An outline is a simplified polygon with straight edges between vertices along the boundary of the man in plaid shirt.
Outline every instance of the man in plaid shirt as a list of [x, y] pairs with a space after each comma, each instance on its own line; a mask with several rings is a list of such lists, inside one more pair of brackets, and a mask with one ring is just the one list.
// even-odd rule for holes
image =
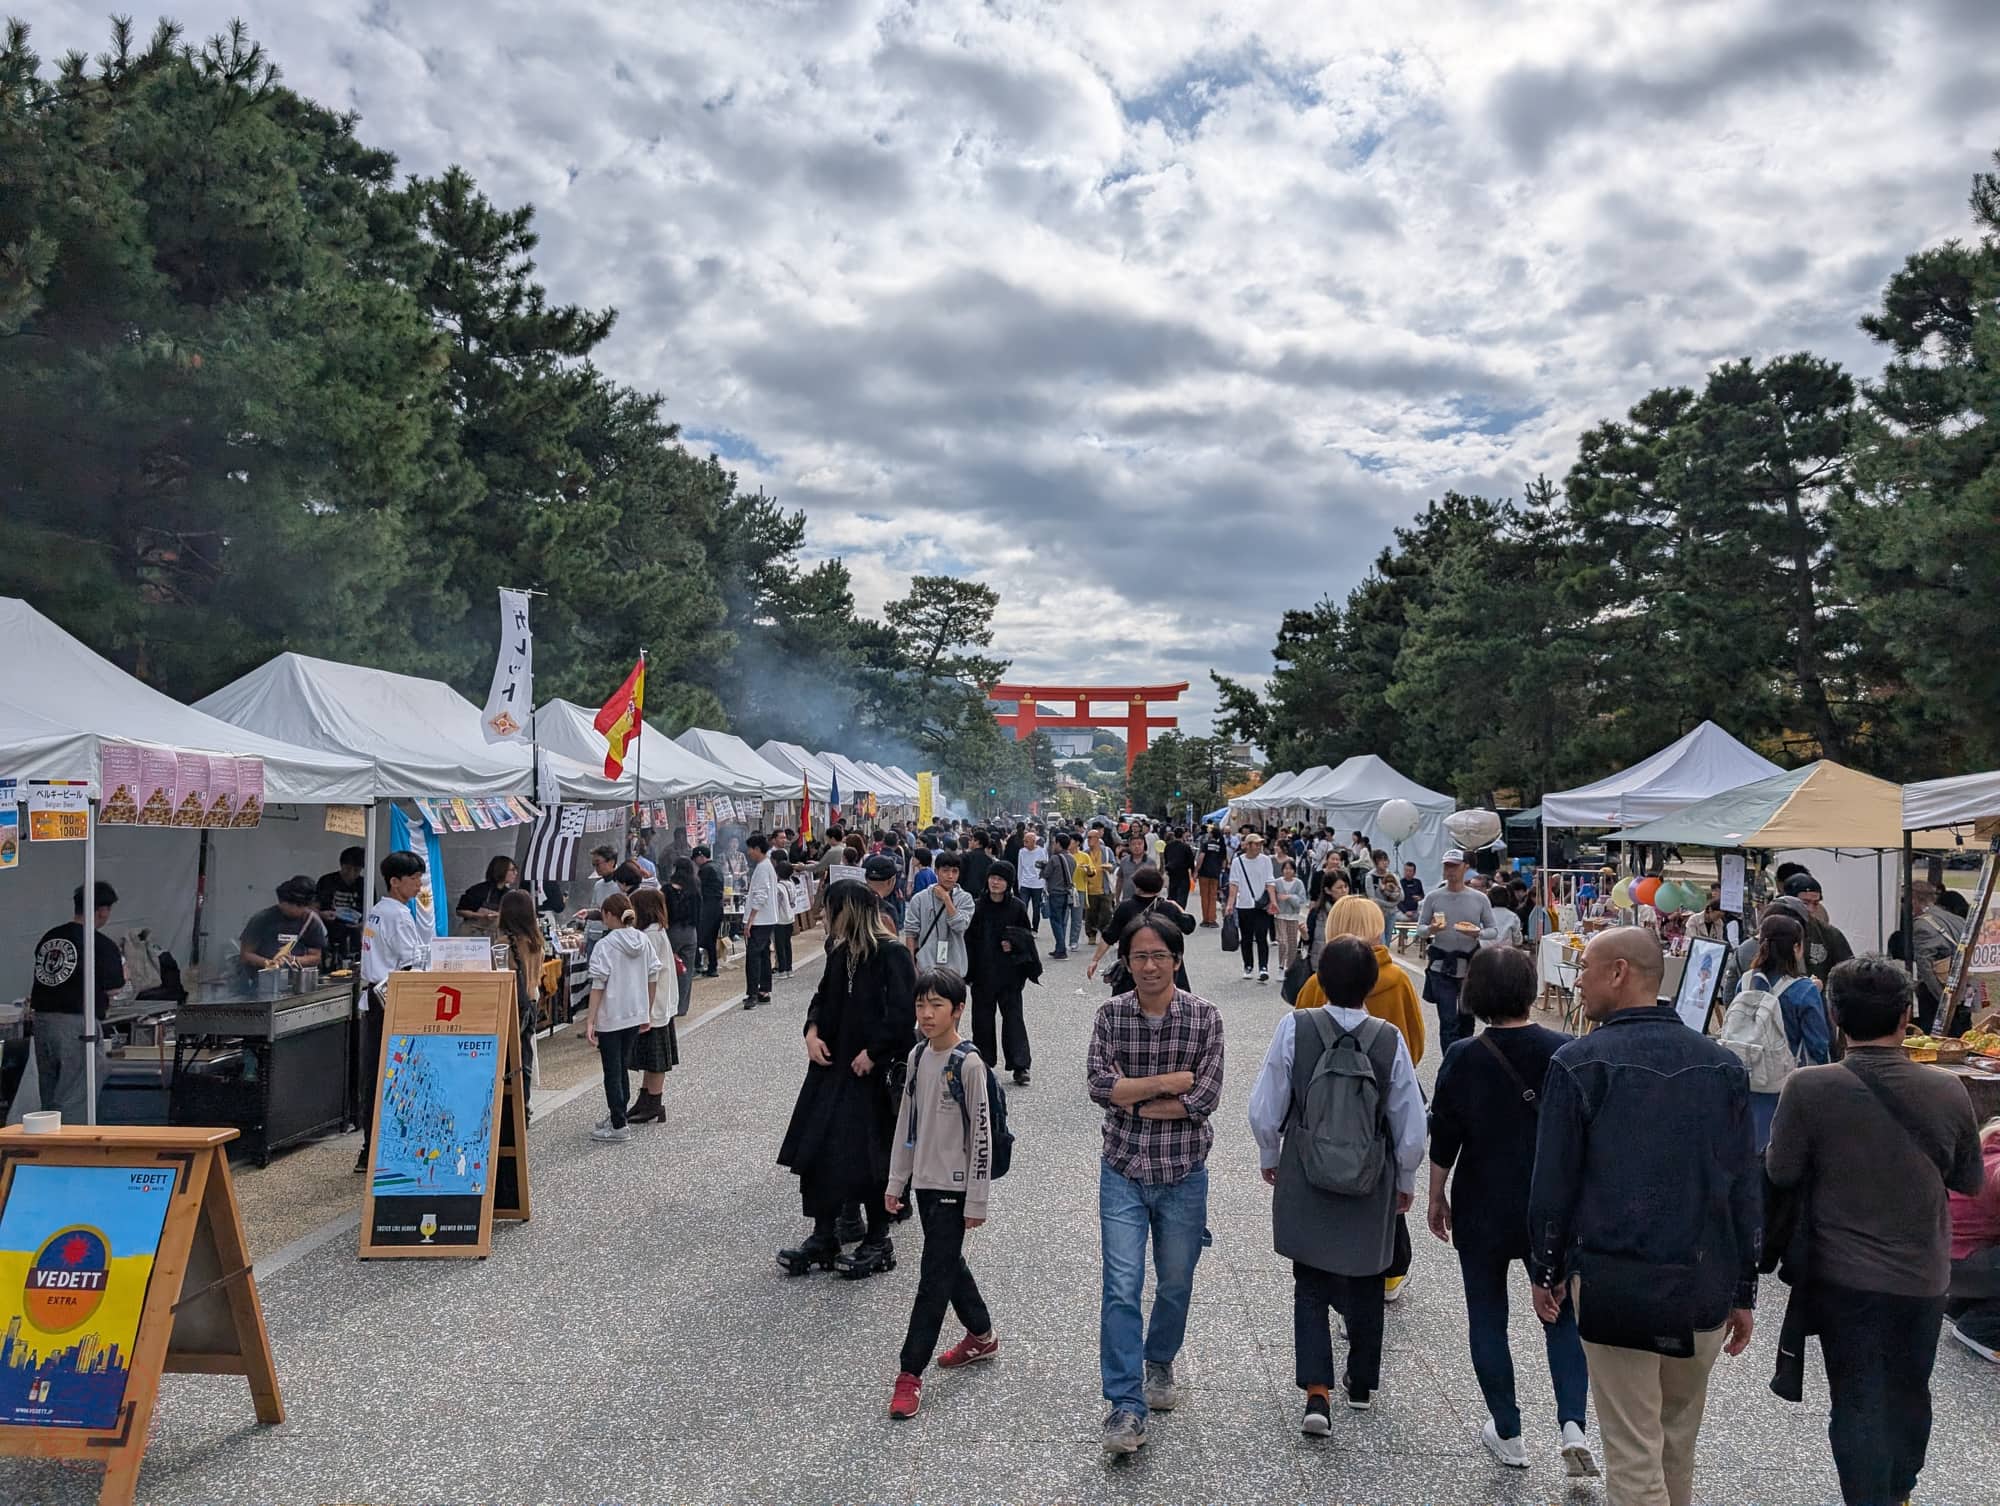
[[[1172, 1410], [1178, 1399], [1173, 1364], [1183, 1341], [1196, 1261], [1206, 1241], [1207, 1159], [1214, 1134], [1208, 1120], [1219, 1104], [1223, 1080], [1223, 1025], [1215, 1005], [1174, 986], [1185, 938], [1172, 922], [1147, 914], [1134, 921], [1117, 944], [1135, 987], [1102, 1005], [1094, 1022], [1087, 1069], [1090, 1096], [1105, 1109], [1099, 1200], [1103, 1267], [1100, 1331], [1100, 1363], [1103, 1392], [1112, 1409], [1103, 1426], [1106, 1452], [1129, 1455], [1145, 1443], [1148, 1412]], [[1142, 1322], [1141, 1304], [1150, 1236], [1158, 1274], [1151, 1322]]]

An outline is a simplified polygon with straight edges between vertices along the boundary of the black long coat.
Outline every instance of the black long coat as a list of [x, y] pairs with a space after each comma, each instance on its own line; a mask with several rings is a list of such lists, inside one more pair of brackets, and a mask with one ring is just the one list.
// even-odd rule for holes
[[720, 926], [724, 911], [724, 882], [722, 872], [712, 859], [698, 869], [699, 909], [699, 926], [705, 929]]
[[[888, 1082], [891, 1067], [905, 1060], [916, 1038], [914, 1015], [915, 963], [904, 944], [884, 938], [871, 956], [856, 967], [850, 980], [845, 948], [835, 947], [829, 954], [806, 1018], [832, 1052], [829, 1066], [810, 1062], [776, 1161], [799, 1175], [804, 1211], [809, 1218], [835, 1214], [843, 1203], [861, 1202], [872, 1207], [886, 1188], [897, 1107]], [[870, 1073], [857, 1078], [850, 1065], [865, 1048], [873, 1063]]]

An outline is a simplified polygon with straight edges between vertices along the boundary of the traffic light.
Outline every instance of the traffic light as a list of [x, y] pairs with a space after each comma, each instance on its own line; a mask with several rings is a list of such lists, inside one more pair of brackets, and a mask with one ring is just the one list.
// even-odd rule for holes
[[1177, 788], [1173, 791], [1173, 796], [1177, 799], [1182, 798], [1182, 793], [1181, 789]]
[[989, 787], [989, 796], [993, 797], [997, 796], [997, 787]]

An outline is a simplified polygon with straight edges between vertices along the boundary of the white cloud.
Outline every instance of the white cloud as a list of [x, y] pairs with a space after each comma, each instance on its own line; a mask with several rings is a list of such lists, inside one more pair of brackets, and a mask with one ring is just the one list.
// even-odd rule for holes
[[[878, 607], [921, 569], [975, 573], [1002, 591], [997, 648], [1026, 674], [1192, 682], [1196, 723], [1214, 707], [1206, 669], [1262, 670], [1280, 611], [1354, 585], [1392, 529], [1445, 487], [1505, 491], [1567, 466], [1577, 433], [1661, 383], [1696, 383], [1717, 360], [1810, 347], [1871, 373], [1880, 360], [1854, 326], [1903, 254], [1964, 228], [1966, 182], [2000, 138], [1999, 7], [1973, 0], [1551, 1], [1394, 8], [1162, 1], [1146, 7], [958, 0], [715, 0], [677, 5], [370, 0], [192, 1], [175, 10], [197, 36], [242, 13], [299, 90], [362, 115], [361, 135], [425, 174], [462, 162], [497, 201], [537, 204], [541, 269], [556, 298], [621, 308], [604, 366], [668, 396], [668, 412], [696, 434], [733, 436], [743, 475], [809, 512], [811, 550], [848, 558], [863, 604]], [[36, 42], [45, 56], [103, 45], [96, 6], [63, 0], [42, 5]]]

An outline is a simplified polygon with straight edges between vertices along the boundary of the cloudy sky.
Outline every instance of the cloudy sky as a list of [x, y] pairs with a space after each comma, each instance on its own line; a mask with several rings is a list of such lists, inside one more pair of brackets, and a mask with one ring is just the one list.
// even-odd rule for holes
[[[1560, 477], [1580, 431], [1660, 383], [1694, 383], [1718, 359], [1810, 348], [1871, 372], [1880, 360], [1854, 325], [1909, 250], [1965, 230], [1967, 185], [2000, 140], [2000, 5], [1990, 0], [1516, 0], [1401, 7], [1252, 0], [969, 4], [948, 0], [559, 0], [191, 0], [170, 11], [200, 35], [241, 13], [299, 90], [363, 115], [362, 136], [423, 173], [462, 163], [498, 201], [538, 206], [542, 274], [557, 296], [622, 311], [603, 365], [662, 393], [690, 438], [809, 516], [811, 549], [848, 559], [865, 606], [878, 606], [921, 570], [983, 577], [1003, 593], [997, 647], [1025, 677], [1193, 681], [1190, 724], [1204, 728], [1213, 699], [1205, 672], [1262, 673], [1280, 611], [1348, 590], [1395, 527], [1445, 487], [1511, 494], [1540, 470]], [[104, 42], [102, 0], [43, 0], [26, 8], [44, 57]]]

